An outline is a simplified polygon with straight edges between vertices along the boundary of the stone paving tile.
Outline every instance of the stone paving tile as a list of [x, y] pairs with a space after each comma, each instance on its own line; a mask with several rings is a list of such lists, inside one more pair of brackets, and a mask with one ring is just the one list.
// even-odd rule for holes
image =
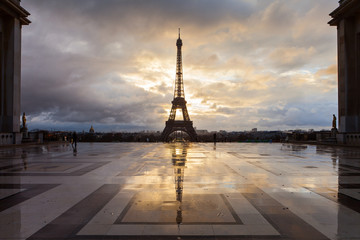
[[319, 146], [270, 143], [177, 143], [173, 144], [153, 143], [79, 143], [76, 154], [68, 144], [44, 146], [22, 147], [0, 150], [0, 240], [9, 239], [173, 239], [342, 239], [360, 239], [359, 225], [360, 219], [360, 149]]

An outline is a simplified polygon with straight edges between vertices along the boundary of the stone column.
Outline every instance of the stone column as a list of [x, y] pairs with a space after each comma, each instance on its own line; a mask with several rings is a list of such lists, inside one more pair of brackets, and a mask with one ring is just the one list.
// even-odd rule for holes
[[360, 51], [360, 0], [341, 0], [338, 8], [331, 13], [330, 15], [333, 19], [328, 23], [333, 26], [337, 26], [338, 40], [338, 91], [339, 131], [344, 134], [351, 133], [360, 133]]
[[[20, 6], [20, 0], [2, 0], [0, 3], [0, 133], [20, 133], [20, 121], [21, 73], [21, 31], [22, 25], [28, 25], [30, 22], [27, 18], [30, 14]], [[15, 134], [13, 139], [15, 139], [17, 134]]]

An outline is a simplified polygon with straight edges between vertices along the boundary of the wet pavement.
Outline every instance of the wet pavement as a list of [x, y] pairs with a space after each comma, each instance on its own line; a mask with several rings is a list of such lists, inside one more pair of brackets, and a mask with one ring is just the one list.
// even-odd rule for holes
[[80, 143], [76, 152], [67, 144], [22, 147], [0, 148], [0, 240], [11, 239], [170, 239], [360, 239], [360, 149], [322, 146], [269, 143], [185, 143], [168, 144], [157, 143]]

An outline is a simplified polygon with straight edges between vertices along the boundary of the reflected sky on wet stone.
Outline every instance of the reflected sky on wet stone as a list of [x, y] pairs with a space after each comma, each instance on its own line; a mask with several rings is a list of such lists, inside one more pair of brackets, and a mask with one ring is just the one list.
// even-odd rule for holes
[[101, 239], [105, 236], [121, 239], [127, 236], [147, 236], [154, 239], [187, 236], [220, 237], [218, 238], [236, 237], [258, 239], [268, 238], [275, 239], [302, 239], [306, 236], [315, 239], [350, 239], [360, 236], [358, 225], [360, 218], [359, 202], [360, 198], [360, 150], [352, 148], [334, 148], [323, 146], [268, 143], [174, 143], [168, 144], [154, 143], [79, 143], [76, 156], [70, 145], [47, 145], [39, 147], [16, 147], [0, 149], [0, 231], [0, 239], [48, 239], [52, 238]]

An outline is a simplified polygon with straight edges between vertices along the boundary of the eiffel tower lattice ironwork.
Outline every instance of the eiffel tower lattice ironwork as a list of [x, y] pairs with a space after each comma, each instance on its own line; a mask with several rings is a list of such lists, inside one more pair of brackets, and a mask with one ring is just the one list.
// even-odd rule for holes
[[[182, 45], [182, 41], [180, 37], [180, 28], [179, 31], [179, 37], [176, 42], [177, 50], [176, 76], [174, 94], [174, 98], [172, 102], [172, 106], [169, 118], [162, 133], [162, 141], [168, 141], [169, 135], [176, 131], [181, 131], [186, 132], [189, 136], [191, 141], [197, 141], [197, 135], [193, 126], [193, 122], [191, 121], [187, 110], [184, 91], [183, 75], [182, 70], [182, 54], [181, 49]], [[175, 120], [176, 114], [176, 109], [181, 109], [183, 116], [183, 120]]]

